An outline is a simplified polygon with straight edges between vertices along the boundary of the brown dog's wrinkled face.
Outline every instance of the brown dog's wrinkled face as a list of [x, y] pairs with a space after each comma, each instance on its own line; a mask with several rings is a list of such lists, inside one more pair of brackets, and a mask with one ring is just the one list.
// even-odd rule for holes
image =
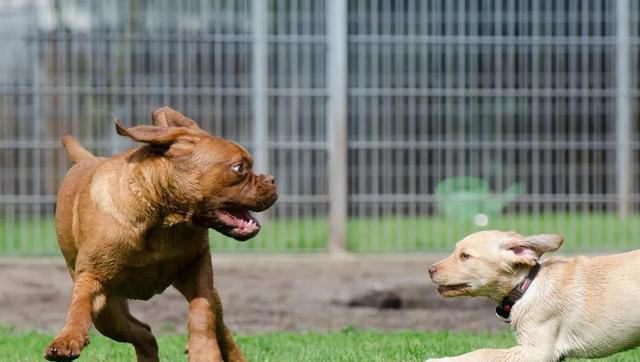
[[195, 222], [207, 227], [213, 228], [226, 235], [242, 241], [255, 236], [259, 231], [261, 226], [257, 219], [252, 216], [249, 211], [261, 212], [267, 209], [275, 203], [278, 197], [274, 179], [269, 175], [258, 175], [253, 172], [253, 161], [249, 153], [243, 148], [236, 144], [220, 138], [206, 137], [195, 146], [192, 157], [202, 160], [202, 168], [197, 182], [200, 186], [203, 197], [198, 204], [193, 218]]
[[469, 235], [457, 243], [455, 250], [449, 257], [435, 264], [429, 268], [429, 274], [433, 282], [438, 285], [438, 292], [446, 297], [467, 296], [485, 296], [495, 300], [500, 300], [510, 292], [519, 281], [519, 276], [527, 272], [529, 267], [534, 266], [544, 252], [553, 251], [559, 248], [563, 241], [562, 236], [545, 234], [529, 236], [523, 236], [514, 232], [492, 231], [482, 231]]
[[237, 144], [211, 135], [198, 127], [194, 121], [167, 106], [154, 112], [152, 118], [155, 126], [139, 126], [125, 129], [116, 121], [117, 133], [148, 144], [171, 164], [171, 183], [181, 196], [176, 198], [190, 201], [194, 208], [191, 212], [193, 222], [204, 227], [215, 229], [225, 235], [244, 241], [256, 235], [261, 227], [257, 219], [251, 215], [249, 211], [261, 212], [267, 209], [275, 203], [278, 197], [275, 182], [271, 175], [258, 175], [253, 172], [253, 161], [251, 155], [243, 148]]

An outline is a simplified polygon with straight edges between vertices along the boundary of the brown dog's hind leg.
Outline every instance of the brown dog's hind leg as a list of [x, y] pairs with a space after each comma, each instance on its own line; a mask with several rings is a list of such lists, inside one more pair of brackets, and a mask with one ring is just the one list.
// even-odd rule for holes
[[135, 348], [138, 362], [155, 362], [159, 361], [158, 354], [158, 348], [156, 340], [152, 334], [148, 325], [138, 320], [129, 313], [128, 303], [125, 299], [119, 298], [109, 298], [105, 306], [95, 319], [94, 324], [97, 330], [105, 336], [110, 338], [119, 342], [131, 343]]
[[218, 321], [218, 327], [216, 330], [218, 343], [222, 351], [223, 356], [225, 357], [225, 361], [234, 362], [243, 362], [247, 361], [243, 353], [233, 339], [232, 332], [225, 324], [223, 320], [222, 309], [222, 305], [216, 289], [214, 287], [214, 299], [220, 310]]

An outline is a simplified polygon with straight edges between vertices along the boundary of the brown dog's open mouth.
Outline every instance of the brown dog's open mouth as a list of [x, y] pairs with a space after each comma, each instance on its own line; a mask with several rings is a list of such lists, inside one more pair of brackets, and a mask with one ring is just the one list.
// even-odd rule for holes
[[219, 221], [229, 228], [228, 231], [228, 235], [240, 240], [245, 240], [254, 236], [259, 232], [261, 226], [257, 219], [252, 216], [249, 212], [245, 210], [225, 208], [214, 210], [214, 213]]
[[223, 234], [240, 241], [245, 241], [255, 236], [260, 230], [261, 226], [258, 220], [250, 214], [247, 210], [234, 207], [224, 207], [210, 211], [206, 217], [197, 217], [195, 221], [207, 227], [212, 228]]
[[438, 286], [437, 291], [444, 296], [455, 294], [463, 293], [465, 291], [469, 288], [470, 288], [470, 285], [466, 283], [460, 283], [462, 284], [440, 285]]

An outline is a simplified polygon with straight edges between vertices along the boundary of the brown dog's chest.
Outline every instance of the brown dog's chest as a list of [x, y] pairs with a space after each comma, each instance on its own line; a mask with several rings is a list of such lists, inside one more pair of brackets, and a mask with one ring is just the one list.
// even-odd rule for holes
[[180, 274], [183, 269], [190, 264], [190, 260], [177, 260], [173, 261], [143, 266], [124, 266], [118, 276], [109, 282], [109, 288], [112, 294], [131, 299], [147, 300], [155, 295], [163, 292]]
[[208, 239], [206, 231], [194, 233], [193, 230], [172, 230], [168, 232], [162, 230], [148, 233], [144, 241], [144, 248], [123, 257], [122, 262], [109, 280], [105, 284], [112, 294], [132, 299], [139, 299], [146, 300], [157, 294], [161, 293], [179, 277], [181, 273], [203, 253], [209, 253]]

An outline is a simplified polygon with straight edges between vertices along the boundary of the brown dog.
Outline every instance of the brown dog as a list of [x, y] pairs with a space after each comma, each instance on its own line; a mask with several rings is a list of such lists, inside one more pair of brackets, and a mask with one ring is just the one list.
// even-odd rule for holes
[[263, 211], [276, 202], [277, 192], [272, 176], [253, 174], [251, 155], [239, 145], [211, 135], [200, 129], [194, 121], [168, 107], [153, 112], [153, 125], [124, 128], [116, 121], [116, 132], [146, 145], [109, 158], [95, 157], [70, 136], [64, 136], [62, 142], [74, 166], [67, 172], [57, 198], [56, 227], [58, 241], [74, 283], [71, 301], [63, 329], [45, 351], [45, 358], [54, 361], [73, 360], [88, 343], [88, 332], [92, 324], [104, 335], [118, 341], [134, 344], [138, 361], [158, 361], [158, 347], [148, 325], [136, 319], [129, 313], [127, 299], [148, 299], [172, 285], [189, 301], [189, 361], [245, 361], [244, 357], [224, 323], [220, 299], [214, 285], [208, 233], [208, 227], [239, 240], [247, 240], [259, 233], [260, 225], [247, 211]]

